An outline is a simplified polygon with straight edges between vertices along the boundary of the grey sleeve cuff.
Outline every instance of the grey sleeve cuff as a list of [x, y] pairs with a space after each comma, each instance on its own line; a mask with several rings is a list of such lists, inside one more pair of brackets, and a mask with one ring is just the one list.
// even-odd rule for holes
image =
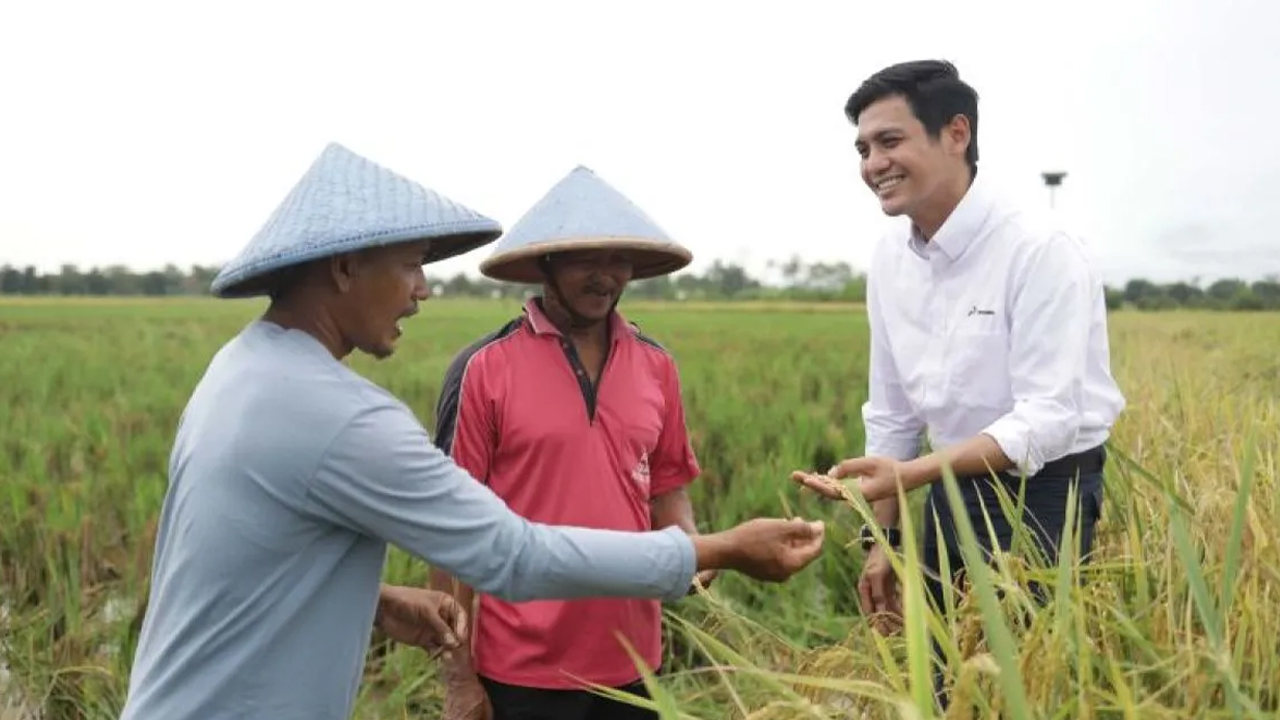
[[671, 526], [661, 531], [669, 536], [675, 544], [680, 565], [680, 570], [676, 577], [676, 584], [661, 598], [665, 602], [675, 602], [687, 596], [697, 570], [696, 563], [696, 552], [692, 538], [677, 526]]

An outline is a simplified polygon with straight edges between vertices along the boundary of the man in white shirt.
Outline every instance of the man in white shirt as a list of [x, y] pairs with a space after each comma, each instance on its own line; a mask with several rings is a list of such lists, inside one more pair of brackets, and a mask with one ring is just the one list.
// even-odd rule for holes
[[[1064, 527], [1068, 486], [1078, 478], [1080, 553], [1088, 553], [1101, 507], [1105, 440], [1126, 402], [1111, 376], [1103, 286], [1081, 242], [1008, 202], [977, 175], [977, 96], [948, 62], [922, 61], [889, 66], [867, 79], [849, 99], [845, 114], [856, 127], [862, 177], [888, 215], [910, 219], [880, 241], [868, 276], [867, 303], [871, 334], [869, 395], [863, 411], [866, 438], [865, 457], [844, 460], [828, 474], [834, 478], [858, 478], [853, 488], [872, 503], [876, 520], [897, 543], [898, 483], [908, 491], [930, 483], [924, 523], [923, 562], [933, 577], [926, 582], [937, 608], [942, 609], [939, 554], [945, 552], [953, 584], [963, 563], [941, 477], [945, 460], [959, 480], [969, 519], [988, 546], [984, 507], [1002, 549], [1008, 550], [1016, 523], [1035, 531], [1050, 562], [1055, 562]], [[897, 625], [901, 607], [890, 563], [866, 527], [862, 531], [867, 557], [859, 587], [862, 607], [883, 632]], [[1019, 518], [1006, 518], [996, 497], [994, 476], [1016, 498], [1024, 475], [1026, 512]], [[840, 497], [828, 478], [797, 472], [793, 479], [829, 497]], [[921, 454], [924, 435], [934, 451]]]

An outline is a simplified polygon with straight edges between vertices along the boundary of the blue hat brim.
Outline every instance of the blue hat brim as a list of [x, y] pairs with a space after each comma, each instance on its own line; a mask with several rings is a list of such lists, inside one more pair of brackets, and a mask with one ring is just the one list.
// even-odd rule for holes
[[502, 237], [500, 223], [332, 142], [328, 145], [242, 251], [218, 272], [211, 285], [213, 295], [223, 298], [242, 298], [270, 293], [296, 267], [336, 255], [404, 243], [427, 241], [422, 263], [433, 263], [468, 252]]
[[409, 228], [394, 232], [356, 236], [324, 246], [317, 246], [305, 252], [290, 252], [286, 258], [264, 257], [261, 262], [243, 266], [235, 272], [217, 278], [211, 288], [216, 297], [227, 299], [254, 297], [269, 294], [282, 273], [305, 264], [346, 253], [413, 242], [430, 241], [422, 264], [430, 264], [461, 255], [493, 242], [501, 236], [501, 228], [490, 222], [472, 222], [470, 227], [459, 227], [456, 232], [441, 236], [439, 227]]

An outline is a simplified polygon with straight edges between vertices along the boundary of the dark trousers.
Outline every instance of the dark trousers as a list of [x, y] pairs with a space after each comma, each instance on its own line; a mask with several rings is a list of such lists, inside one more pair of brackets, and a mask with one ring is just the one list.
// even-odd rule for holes
[[[1011, 550], [1015, 524], [1030, 530], [1031, 543], [1019, 547], [1031, 563], [1043, 558], [1050, 566], [1057, 563], [1066, 524], [1068, 492], [1072, 483], [1076, 483], [1075, 535], [1082, 560], [1092, 551], [1095, 526], [1101, 515], [1103, 495], [1103, 469], [1107, 457], [1102, 446], [1048, 463], [1038, 474], [1025, 480], [1014, 474], [1000, 474], [998, 481], [989, 475], [957, 479], [966, 514], [976, 535], [985, 560], [990, 560], [993, 532], [996, 545], [1006, 553]], [[954, 588], [953, 601], [958, 604], [961, 596], [959, 585], [965, 565], [959, 546], [955, 520], [942, 481], [931, 487], [925, 506], [922, 550], [928, 595], [939, 612], [945, 612], [944, 580]], [[996, 491], [997, 482], [1015, 507], [1022, 501], [1021, 517], [1010, 519], [1005, 513]], [[945, 705], [946, 699], [942, 692], [942, 676], [940, 671], [934, 675], [940, 702]], [[940, 554], [945, 554], [950, 577], [942, 577]], [[1031, 590], [1039, 600], [1044, 601], [1044, 588], [1032, 586]], [[945, 663], [940, 648], [935, 641], [934, 648], [937, 662]]]
[[[494, 710], [494, 720], [658, 720], [658, 714], [650, 710], [607, 698], [589, 690], [566, 690], [537, 688], [509, 685], [482, 677], [480, 679]], [[644, 698], [650, 697], [641, 681], [617, 689]]]

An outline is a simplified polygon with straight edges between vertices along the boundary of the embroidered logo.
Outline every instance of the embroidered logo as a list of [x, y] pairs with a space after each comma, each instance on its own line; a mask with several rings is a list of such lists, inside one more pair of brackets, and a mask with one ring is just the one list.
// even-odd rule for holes
[[995, 315], [994, 310], [980, 309], [975, 305], [971, 307], [971, 308], [967, 315], [969, 316], [980, 315], [986, 315], [991, 316]]
[[631, 479], [638, 485], [646, 490], [650, 487], [650, 475], [649, 456], [647, 450], [643, 451], [640, 459], [636, 466], [631, 470]]

